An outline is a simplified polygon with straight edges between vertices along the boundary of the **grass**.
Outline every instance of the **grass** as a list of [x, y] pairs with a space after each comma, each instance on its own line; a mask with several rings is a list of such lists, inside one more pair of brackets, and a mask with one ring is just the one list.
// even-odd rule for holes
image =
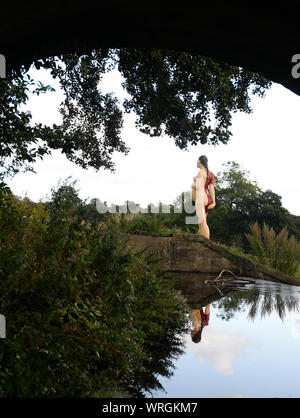
[[236, 255], [249, 259], [251, 261], [255, 262], [259, 262], [256, 256], [248, 253], [245, 253], [239, 249], [238, 249], [235, 247], [231, 247], [225, 244], [221, 243], [216, 243], [225, 249]]
[[[220, 246], [234, 254], [239, 256], [244, 257], [254, 262], [266, 265], [266, 266], [278, 271], [280, 271], [272, 266], [272, 265], [266, 263], [262, 263], [255, 255], [247, 253], [245, 253], [238, 249], [234, 247], [231, 247], [225, 244], [218, 243]], [[300, 281], [300, 264], [297, 271], [297, 272], [291, 275], [290, 276]]]
[[297, 271], [294, 276], [295, 278], [300, 280], [300, 266], [299, 266]]

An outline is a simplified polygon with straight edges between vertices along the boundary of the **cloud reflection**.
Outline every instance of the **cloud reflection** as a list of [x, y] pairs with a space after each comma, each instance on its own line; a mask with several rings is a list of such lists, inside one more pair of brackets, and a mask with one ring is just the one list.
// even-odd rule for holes
[[241, 333], [233, 334], [229, 332], [217, 330], [210, 327], [207, 327], [203, 332], [203, 340], [198, 344], [194, 344], [191, 340], [191, 336], [187, 334], [185, 343], [187, 351], [193, 353], [200, 362], [209, 361], [217, 371], [225, 375], [231, 375], [234, 371], [234, 363], [237, 358], [243, 356], [245, 353], [248, 347], [257, 349], [261, 348], [258, 344], [252, 341], [245, 335]]
[[300, 338], [300, 314], [294, 314], [292, 318], [292, 327], [291, 334], [292, 332], [292, 337], [296, 339]]

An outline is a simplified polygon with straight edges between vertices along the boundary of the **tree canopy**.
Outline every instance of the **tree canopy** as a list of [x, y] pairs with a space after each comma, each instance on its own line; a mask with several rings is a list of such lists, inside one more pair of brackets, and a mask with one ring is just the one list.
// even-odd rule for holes
[[[71, 161], [84, 168], [92, 167], [97, 170], [101, 168], [115, 170], [111, 155], [116, 151], [127, 154], [129, 149], [121, 138], [123, 115], [127, 112], [134, 112], [136, 116], [136, 124], [139, 130], [151, 136], [167, 135], [173, 138], [179, 148], [185, 150], [189, 145], [226, 143], [230, 140], [231, 113], [239, 111], [248, 113], [252, 111], [250, 104], [251, 93], [262, 97], [272, 83], [260, 75], [209, 58], [184, 52], [149, 49], [99, 49], [83, 55], [72, 53], [36, 60], [32, 65], [38, 68], [49, 69], [53, 78], [57, 78], [64, 93], [64, 99], [59, 109], [63, 123], [50, 126], [40, 123], [33, 123], [31, 112], [22, 110], [21, 105], [27, 104], [29, 93], [38, 94], [56, 90], [50, 85], [44, 85], [31, 79], [26, 68], [22, 67], [9, 73], [6, 79], [0, 79], [0, 164], [2, 176], [19, 172], [21, 169], [30, 170], [33, 162], [58, 148]], [[102, 76], [116, 67], [124, 78], [123, 87], [131, 97], [121, 104], [114, 92], [102, 93], [100, 83]]]

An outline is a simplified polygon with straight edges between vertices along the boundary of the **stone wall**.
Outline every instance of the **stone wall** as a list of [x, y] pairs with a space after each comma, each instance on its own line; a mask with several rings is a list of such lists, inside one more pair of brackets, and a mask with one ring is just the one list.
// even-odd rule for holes
[[170, 234], [170, 236], [160, 236], [146, 235], [128, 234], [129, 244], [135, 248], [159, 256], [161, 259], [163, 269], [171, 272], [186, 273], [197, 273], [199, 278], [204, 280], [215, 277], [219, 274], [221, 270], [229, 270], [241, 277], [250, 277], [284, 283], [295, 285], [299, 285], [299, 281], [283, 273], [276, 271], [258, 263], [253, 262], [247, 258], [236, 255], [210, 240], [198, 234]]

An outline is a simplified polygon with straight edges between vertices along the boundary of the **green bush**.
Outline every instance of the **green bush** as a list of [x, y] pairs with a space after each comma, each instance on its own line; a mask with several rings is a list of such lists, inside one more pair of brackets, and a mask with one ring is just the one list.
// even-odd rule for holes
[[151, 216], [146, 214], [136, 214], [131, 219], [123, 218], [125, 219], [120, 218], [120, 224], [123, 230], [128, 233], [137, 234], [156, 234], [164, 236], [168, 236], [172, 233], [178, 233], [183, 232], [181, 228], [168, 224], [168, 218], [161, 214], [155, 214]]
[[187, 331], [186, 306], [166, 275], [160, 271], [158, 260], [135, 253], [127, 244], [127, 237], [113, 219], [98, 223], [96, 227], [91, 227], [91, 223], [79, 218], [76, 206], [58, 209], [51, 215], [43, 203], [36, 203], [11, 197], [12, 212], [0, 208], [0, 313], [6, 316], [6, 338], [0, 341], [0, 396], [5, 397], [72, 397], [105, 396], [109, 393], [128, 392], [142, 397], [142, 390], [150, 391], [159, 387], [158, 375], [171, 376], [171, 359], [182, 353], [180, 342], [175, 336]]
[[298, 271], [300, 260], [300, 243], [292, 234], [290, 237], [287, 229], [285, 226], [277, 235], [273, 229], [264, 224], [262, 228], [257, 223], [250, 225], [250, 233], [245, 234], [254, 254], [260, 262], [265, 264], [273, 268], [281, 271], [289, 275], [293, 275]]

